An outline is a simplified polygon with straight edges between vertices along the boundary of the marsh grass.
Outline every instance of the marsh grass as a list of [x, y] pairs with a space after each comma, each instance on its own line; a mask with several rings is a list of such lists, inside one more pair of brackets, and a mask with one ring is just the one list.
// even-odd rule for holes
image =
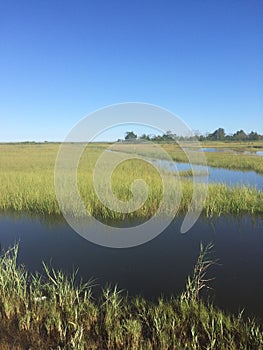
[[177, 173], [174, 174], [177, 175], [178, 173], [178, 176], [187, 177], [191, 177], [195, 176], [199, 177], [200, 175], [200, 177], [205, 176], [209, 176], [209, 172], [205, 170], [196, 170], [188, 169], [190, 170], [180, 171]]
[[[263, 174], [263, 158], [259, 156], [252, 154], [251, 155], [239, 153], [237, 154], [233, 152], [233, 148], [227, 148], [228, 144], [224, 144], [224, 151], [216, 152], [205, 152], [206, 161], [208, 166], [228, 169], [246, 171], [254, 171], [260, 174]], [[174, 161], [180, 162], [184, 162], [189, 163], [186, 154], [179, 148], [172, 145], [163, 145], [162, 147], [169, 153]], [[212, 147], [218, 147], [213, 144], [208, 145]], [[231, 143], [228, 147], [234, 147]], [[209, 147], [205, 143], [204, 147]], [[240, 152], [241, 147], [238, 148]], [[198, 158], [197, 161], [198, 164]]]
[[256, 151], [260, 149], [263, 149], [263, 142], [261, 141], [234, 141], [209, 141], [208, 141], [201, 142], [202, 146], [205, 147], [221, 148], [226, 149], [240, 151]]
[[209, 166], [222, 168], [239, 170], [254, 171], [260, 174], [263, 174], [263, 161], [262, 157], [257, 156], [253, 155], [239, 154], [234, 154], [226, 152], [215, 153], [211, 154], [211, 152], [206, 154], [207, 163]]
[[[62, 215], [55, 196], [54, 183], [54, 167], [57, 152], [59, 148], [58, 144], [42, 144], [38, 145], [0, 145], [0, 211], [8, 211], [34, 213], [47, 215]], [[103, 221], [122, 220], [148, 218], [155, 214], [159, 206], [163, 192], [162, 181], [158, 173], [151, 164], [138, 160], [131, 160], [121, 163], [113, 173], [111, 183], [113, 193], [119, 200], [128, 201], [131, 197], [131, 185], [136, 178], [143, 178], [149, 187], [148, 199], [141, 208], [129, 214], [118, 213], [105, 207], [98, 198], [93, 186], [93, 170], [97, 160], [106, 145], [90, 145], [81, 158], [78, 171], [78, 185], [81, 197], [90, 213], [92, 215]], [[226, 214], [263, 214], [263, 193], [252, 188], [243, 187], [231, 188], [221, 184], [210, 184], [207, 197], [204, 205], [203, 214], [207, 216]], [[189, 209], [192, 198], [193, 185], [191, 181], [191, 173], [179, 173], [180, 177], [174, 175], [182, 189], [182, 197], [178, 213], [184, 213]], [[72, 199], [69, 191], [66, 205], [72, 208]], [[202, 184], [197, 184], [197, 190], [201, 193], [203, 189]], [[170, 189], [176, 191], [176, 186], [172, 183]], [[168, 205], [164, 210], [164, 214], [171, 209]], [[194, 203], [196, 207], [200, 203]], [[74, 215], [78, 215], [77, 209]]]
[[36, 274], [28, 274], [24, 267], [17, 265], [18, 246], [17, 245], [1, 255], [0, 263], [0, 349], [69, 349], [75, 350], [82, 349], [110, 349], [114, 350], [133, 349], [212, 349], [261, 349], [263, 345], [263, 335], [262, 331], [255, 321], [250, 319], [246, 320], [240, 314], [236, 316], [225, 313], [209, 303], [201, 300], [200, 293], [207, 285], [206, 271], [214, 263], [209, 256], [212, 246], [201, 247], [200, 254], [193, 272], [193, 276], [188, 278], [185, 290], [178, 297], [174, 296], [168, 299], [162, 297], [156, 302], [151, 302], [141, 297], [130, 297], [126, 292], [110, 287], [103, 288], [100, 296], [95, 299], [92, 293], [93, 289], [92, 282], [85, 283], [81, 282], [77, 283], [75, 279], [76, 275], [67, 276], [60, 271], [56, 271], [44, 264], [44, 275]]

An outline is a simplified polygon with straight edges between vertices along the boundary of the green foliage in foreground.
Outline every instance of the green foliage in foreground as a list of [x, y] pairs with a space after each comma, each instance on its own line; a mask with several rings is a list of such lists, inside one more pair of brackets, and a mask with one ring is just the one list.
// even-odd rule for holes
[[66, 276], [60, 271], [55, 271], [44, 265], [45, 271], [45, 277], [38, 274], [31, 275], [21, 266], [17, 266], [17, 259], [18, 247], [16, 246], [5, 253], [0, 259], [0, 349], [69, 349], [75, 350], [94, 349], [110, 349], [114, 350], [133, 349], [154, 349], [158, 350], [173, 349], [238, 349], [262, 349], [263, 343], [263, 332], [253, 319], [245, 321], [241, 314], [237, 316], [227, 314], [210, 304], [204, 303], [200, 298], [200, 292], [206, 285], [206, 271], [212, 263], [207, 257], [212, 245], [203, 248], [201, 244], [201, 251], [192, 277], [188, 279], [185, 291], [179, 296], [168, 299], [160, 298], [157, 303], [150, 302], [140, 297], [130, 297], [115, 288], [102, 289], [101, 297], [94, 299], [92, 295], [92, 288], [91, 283], [75, 283], [75, 274], [70, 278]]

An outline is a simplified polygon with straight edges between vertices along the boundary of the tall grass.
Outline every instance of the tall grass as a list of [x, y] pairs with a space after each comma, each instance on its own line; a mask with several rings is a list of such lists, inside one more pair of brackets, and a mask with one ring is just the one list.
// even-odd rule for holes
[[[0, 145], [0, 211], [7, 211], [26, 212], [61, 215], [61, 213], [56, 199], [54, 187], [54, 168], [56, 156], [59, 146], [55, 144], [45, 145]], [[117, 168], [112, 177], [112, 189], [118, 199], [126, 201], [131, 198], [130, 186], [135, 179], [143, 178], [149, 187], [148, 199], [140, 209], [130, 214], [123, 214], [109, 209], [102, 204], [95, 193], [93, 185], [93, 169], [97, 160], [103, 149], [103, 144], [100, 148], [92, 144], [81, 159], [78, 172], [78, 185], [81, 196], [89, 212], [100, 220], [125, 220], [129, 218], [148, 218], [155, 214], [159, 206], [163, 191], [162, 181], [158, 173], [154, 169], [152, 165], [139, 160], [132, 160], [124, 162]], [[246, 213], [263, 215], [263, 193], [252, 188], [241, 187], [237, 188], [231, 188], [221, 184], [210, 184], [202, 213], [207, 216], [219, 215], [227, 213], [238, 214]], [[175, 176], [182, 189], [182, 196], [178, 213], [184, 213], [189, 209], [192, 197], [193, 185], [184, 175], [189, 175], [183, 173], [180, 178]], [[196, 188], [201, 192], [204, 186], [200, 183]], [[71, 200], [69, 192], [67, 204], [70, 208]], [[164, 214], [172, 209], [168, 205], [164, 210]], [[177, 189], [171, 183], [171, 191]]]
[[69, 349], [75, 350], [94, 349], [110, 349], [114, 350], [133, 349], [168, 349], [261, 349], [263, 345], [263, 331], [255, 321], [243, 319], [242, 314], [236, 316], [225, 313], [208, 302], [204, 302], [200, 296], [201, 290], [206, 287], [206, 270], [212, 263], [208, 255], [213, 246], [201, 247], [200, 255], [194, 269], [193, 276], [188, 278], [186, 288], [181, 295], [172, 297], [168, 299], [159, 298], [158, 302], [151, 302], [141, 297], [131, 297], [126, 293], [115, 288], [103, 288], [100, 297], [94, 298], [92, 292], [92, 283], [75, 283], [75, 274], [69, 277], [44, 265], [45, 275], [30, 274], [21, 266], [17, 265], [18, 245], [3, 254], [0, 259], [0, 349]]
[[217, 167], [229, 169], [242, 170], [254, 171], [260, 174], [263, 174], [263, 158], [258, 156], [253, 155], [239, 154], [234, 154], [226, 152], [219, 152], [211, 154], [211, 152], [206, 154], [207, 164], [213, 167]]

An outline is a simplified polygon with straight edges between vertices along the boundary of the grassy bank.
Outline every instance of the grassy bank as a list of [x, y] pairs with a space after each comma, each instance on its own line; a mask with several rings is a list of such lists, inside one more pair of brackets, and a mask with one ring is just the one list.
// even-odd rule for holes
[[101, 297], [94, 299], [92, 295], [92, 286], [88, 283], [75, 283], [74, 275], [70, 278], [65, 276], [62, 272], [50, 269], [45, 266], [45, 275], [29, 275], [23, 267], [16, 265], [18, 248], [17, 246], [0, 256], [0, 349], [63, 349], [67, 350], [90, 349], [110, 349], [114, 350], [133, 349], [163, 349], [261, 349], [263, 345], [263, 333], [259, 326], [252, 320], [243, 320], [242, 315], [236, 316], [227, 314], [210, 304], [203, 302], [200, 297], [200, 293], [206, 286], [206, 272], [212, 262], [208, 256], [211, 246], [201, 247], [201, 251], [192, 276], [187, 282], [185, 290], [181, 295], [167, 299], [161, 298], [155, 303], [147, 301], [141, 297], [129, 297], [126, 293], [118, 291], [116, 287], [102, 289]]
[[[59, 145], [55, 144], [39, 145], [2, 145], [0, 156], [0, 211], [28, 212], [61, 215], [57, 202], [54, 189], [54, 166]], [[111, 186], [116, 197], [124, 201], [131, 199], [130, 187], [133, 181], [138, 178], [143, 178], [149, 186], [149, 195], [145, 204], [138, 210], [130, 214], [117, 213], [106, 208], [99, 200], [93, 188], [93, 170], [97, 159], [105, 146], [91, 145], [80, 160], [78, 175], [78, 186], [83, 200], [90, 213], [99, 219], [110, 220], [133, 218], [148, 218], [156, 212], [162, 197], [162, 182], [159, 175], [150, 164], [137, 160], [127, 161], [121, 164], [113, 174]], [[244, 187], [238, 188], [230, 188], [221, 184], [214, 184], [209, 186], [207, 197], [204, 205], [203, 214], [209, 216], [227, 213], [238, 214], [263, 214], [263, 193], [254, 189]], [[178, 180], [178, 186], [182, 186], [182, 197], [178, 213], [183, 213], [187, 211], [190, 205], [193, 187], [190, 181], [182, 175]], [[203, 191], [200, 183], [197, 187], [198, 191]], [[67, 205], [71, 204], [71, 198], [69, 194]], [[176, 188], [171, 184], [171, 190]], [[169, 211], [169, 206], [163, 209]]]
[[224, 148], [235, 150], [240, 152], [241, 151], [248, 151], [255, 152], [259, 150], [263, 149], [263, 141], [257, 141], [253, 140], [255, 141], [209, 141], [203, 141], [202, 143], [203, 147], [210, 147], [221, 148], [226, 149]]
[[[223, 143], [217, 144], [215, 141], [215, 144], [211, 143], [205, 143], [201, 145], [204, 147], [214, 147], [224, 149], [219, 152], [205, 152], [205, 156], [206, 160], [208, 166], [229, 169], [245, 171], [254, 171], [260, 174], [263, 174], [263, 157], [258, 156], [254, 154], [246, 154], [241, 152], [246, 150], [253, 151], [262, 149], [251, 148], [247, 149], [247, 145], [241, 144]], [[176, 148], [172, 145], [163, 145], [164, 149], [170, 154], [173, 160], [179, 162], [189, 162], [184, 152], [180, 149]], [[261, 144], [257, 146], [261, 148]]]
[[[200, 144], [202, 147], [214, 147], [223, 149], [219, 152], [204, 152], [206, 160], [208, 166], [245, 171], [254, 171], [260, 174], [263, 174], [263, 158], [254, 154], [246, 154], [241, 152], [248, 150], [252, 152], [263, 149], [263, 143], [253, 144], [250, 149], [245, 143], [223, 143], [212, 142], [208, 143]], [[184, 151], [176, 145], [172, 144], [162, 144], [161, 147], [168, 152], [174, 161], [188, 163], [189, 161]], [[155, 156], [154, 151], [149, 151], [149, 147], [146, 145], [136, 145], [133, 151], [129, 145], [121, 144], [114, 147], [121, 152], [135, 153], [148, 156], [154, 158]], [[196, 144], [185, 143], [184, 146], [193, 150], [195, 150]], [[197, 156], [196, 158], [197, 165], [200, 160]]]

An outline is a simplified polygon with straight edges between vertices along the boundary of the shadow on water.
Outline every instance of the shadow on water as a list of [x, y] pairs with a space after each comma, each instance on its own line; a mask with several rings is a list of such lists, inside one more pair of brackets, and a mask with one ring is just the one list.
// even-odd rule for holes
[[52, 267], [61, 269], [67, 273], [78, 268], [78, 276], [86, 280], [94, 277], [98, 285], [103, 286], [107, 283], [118, 284], [119, 288], [127, 290], [131, 296], [139, 294], [154, 300], [162, 294], [166, 296], [180, 293], [184, 288], [187, 276], [191, 274], [198, 255], [201, 240], [204, 244], [212, 241], [214, 245], [214, 258], [219, 259], [219, 265], [212, 267], [210, 275], [216, 277], [211, 284], [213, 290], [210, 295], [216, 304], [226, 310], [234, 312], [245, 308], [245, 314], [263, 318], [263, 281], [262, 277], [263, 265], [263, 227], [262, 218], [251, 218], [247, 216], [236, 218], [231, 216], [209, 219], [201, 218], [189, 232], [183, 235], [178, 232], [183, 218], [179, 217], [159, 236], [146, 244], [132, 248], [120, 249], [108, 248], [96, 245], [84, 239], [76, 233], [61, 219], [50, 218], [45, 221], [43, 217], [4, 215], [0, 216], [0, 238], [2, 249], [6, 249], [10, 246], [19, 241], [19, 263], [23, 263], [29, 271], [38, 271], [43, 272], [42, 261], [51, 263]]

